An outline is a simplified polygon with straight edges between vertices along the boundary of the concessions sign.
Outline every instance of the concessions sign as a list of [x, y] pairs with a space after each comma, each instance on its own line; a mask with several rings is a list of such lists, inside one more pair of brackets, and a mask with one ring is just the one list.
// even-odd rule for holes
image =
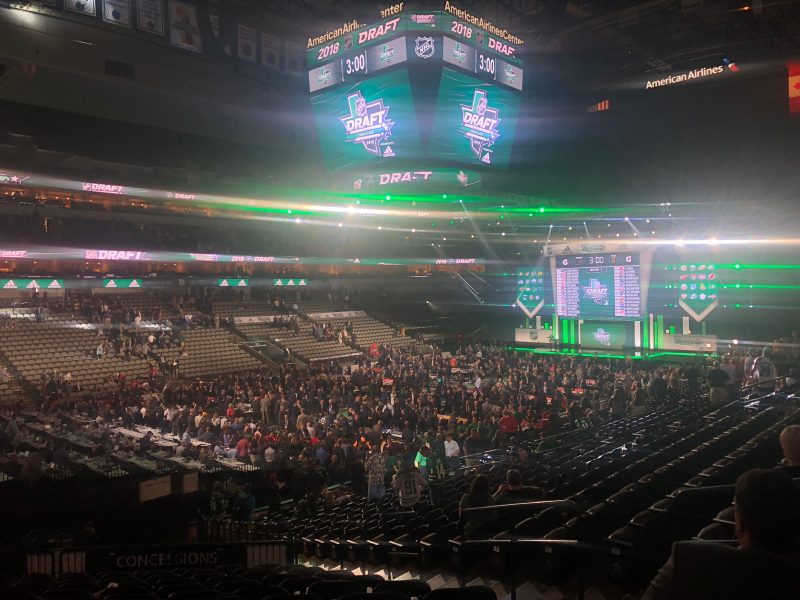
[[211, 567], [228, 564], [247, 564], [246, 549], [245, 544], [227, 544], [221, 545], [203, 544], [123, 548], [92, 548], [86, 552], [86, 567], [89, 572], [107, 571], [168, 569], [184, 567]]

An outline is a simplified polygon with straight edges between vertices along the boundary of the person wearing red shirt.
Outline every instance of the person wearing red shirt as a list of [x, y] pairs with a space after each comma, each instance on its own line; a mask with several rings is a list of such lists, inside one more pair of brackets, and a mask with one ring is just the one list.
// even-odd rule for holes
[[250, 462], [249, 457], [249, 442], [246, 436], [241, 437], [236, 445], [236, 451], [237, 459], [241, 462]]
[[499, 422], [501, 428], [504, 433], [515, 433], [519, 431], [519, 426], [518, 422], [514, 416], [512, 412], [506, 412]]

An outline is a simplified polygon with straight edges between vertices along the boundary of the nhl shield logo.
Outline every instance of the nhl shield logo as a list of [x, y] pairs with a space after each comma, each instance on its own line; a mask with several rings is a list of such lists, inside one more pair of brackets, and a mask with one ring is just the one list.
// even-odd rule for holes
[[366, 102], [362, 97], [357, 98], [355, 103], [356, 113], [358, 116], [362, 116], [366, 115], [367, 109]]
[[422, 59], [427, 59], [433, 57], [435, 51], [434, 38], [429, 36], [417, 37], [415, 41], [415, 54]]

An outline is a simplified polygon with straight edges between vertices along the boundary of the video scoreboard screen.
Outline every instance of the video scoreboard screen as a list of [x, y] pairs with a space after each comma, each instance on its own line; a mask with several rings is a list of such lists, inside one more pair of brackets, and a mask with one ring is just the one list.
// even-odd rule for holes
[[624, 318], [641, 318], [641, 280], [639, 256], [637, 253], [615, 253], [613, 254], [592, 254], [565, 256], [556, 259], [555, 288], [556, 314], [561, 317], [588, 319]]
[[522, 61], [517, 57], [519, 46], [446, 12], [405, 12], [350, 32], [308, 49], [308, 82], [313, 114], [326, 167], [330, 170], [379, 165], [405, 159], [430, 159], [477, 166], [504, 167], [508, 164], [514, 139], [524, 78]]

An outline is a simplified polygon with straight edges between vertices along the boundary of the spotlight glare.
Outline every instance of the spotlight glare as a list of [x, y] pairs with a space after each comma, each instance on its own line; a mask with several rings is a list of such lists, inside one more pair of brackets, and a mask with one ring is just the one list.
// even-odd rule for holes
[[339, 226], [340, 228], [343, 227], [343, 223], [341, 222], [339, 222], [338, 224], [338, 228]]

